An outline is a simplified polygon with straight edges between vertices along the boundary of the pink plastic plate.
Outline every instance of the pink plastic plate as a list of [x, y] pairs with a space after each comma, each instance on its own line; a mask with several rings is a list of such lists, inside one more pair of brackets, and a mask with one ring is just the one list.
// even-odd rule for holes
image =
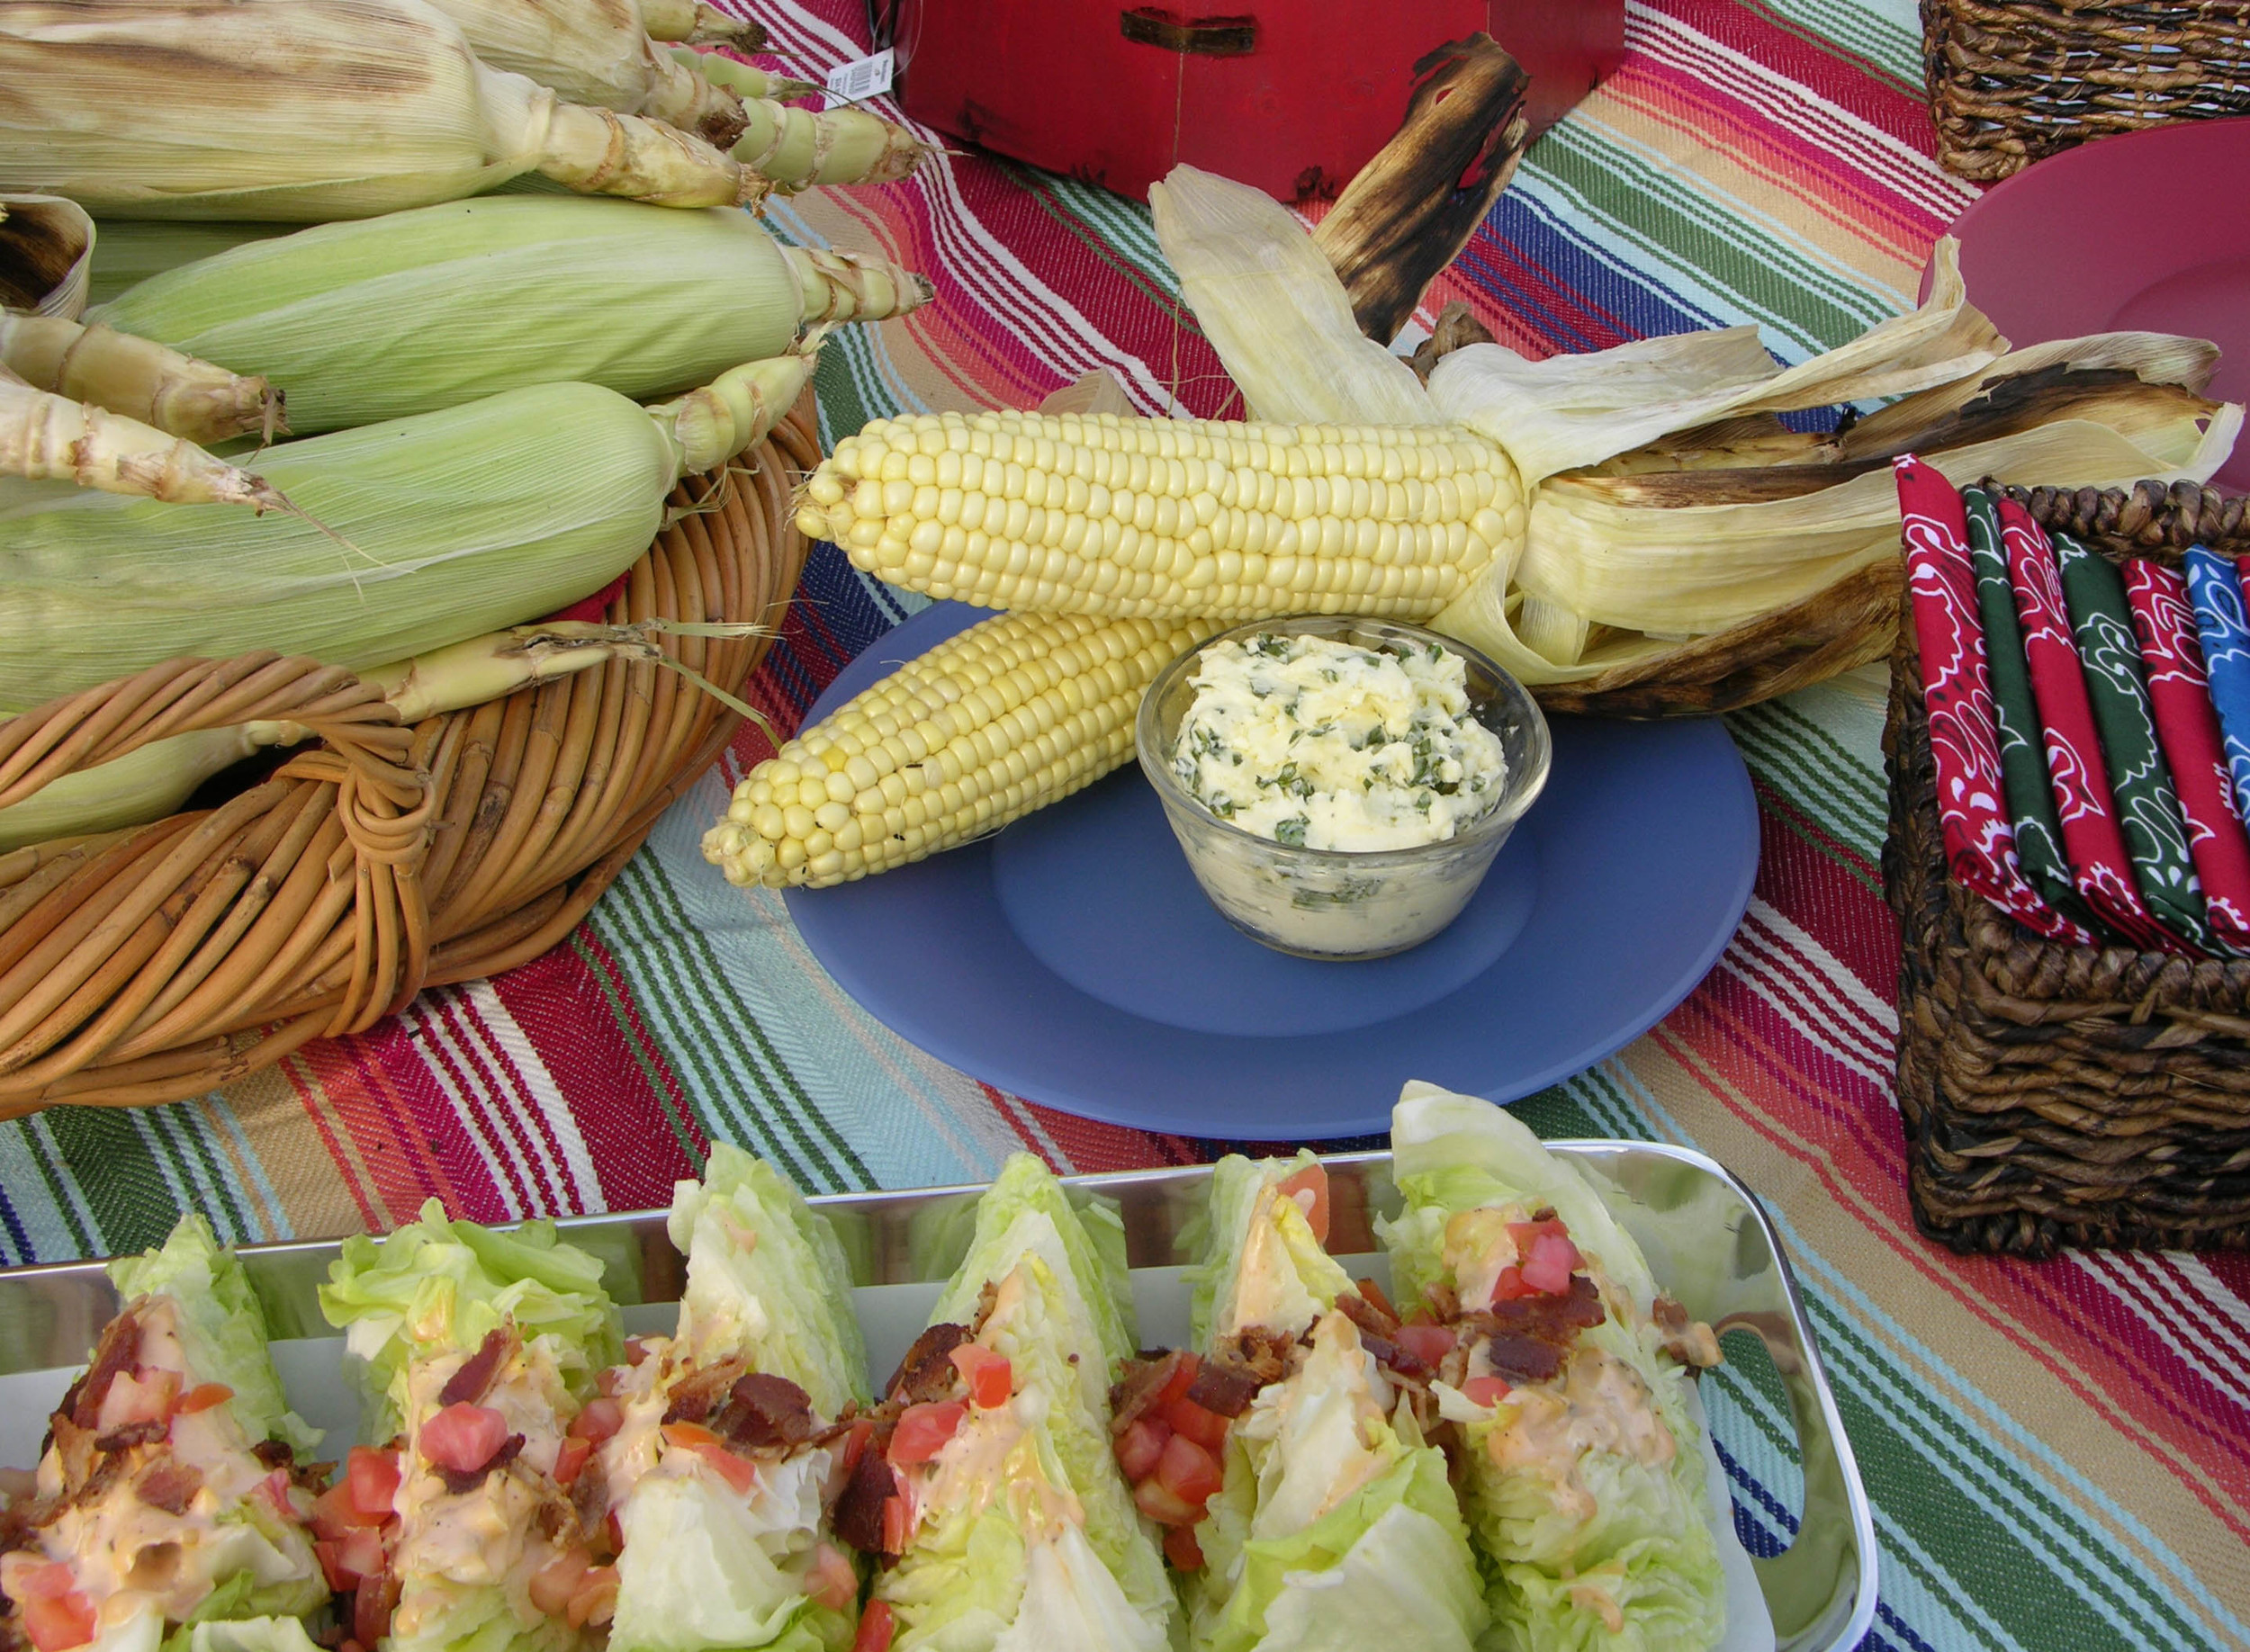
[[[1969, 297], [2015, 346], [2113, 330], [2165, 331], [2212, 339], [2224, 352], [2210, 394], [2225, 400], [2250, 401], [2250, 211], [2241, 194], [2250, 173], [2250, 119], [2195, 121], [2102, 139], [2040, 162], [1984, 193], [1954, 224]], [[2230, 491], [2250, 492], [2250, 443], [2245, 443], [2214, 480]]]

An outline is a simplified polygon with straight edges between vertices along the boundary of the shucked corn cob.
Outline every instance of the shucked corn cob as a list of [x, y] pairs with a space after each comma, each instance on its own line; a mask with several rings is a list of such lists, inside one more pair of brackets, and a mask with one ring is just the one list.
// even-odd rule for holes
[[1413, 619], [1432, 616], [1466, 589], [1499, 546], [1522, 540], [1526, 510], [1512, 465], [1498, 445], [1465, 429], [1439, 426], [1309, 426], [1004, 412], [878, 419], [842, 443], [806, 486], [798, 525], [844, 548], [854, 565], [896, 585], [984, 606], [1165, 617], [1192, 615], [1240, 621], [1283, 612], [1352, 612]]
[[1123, 763], [1133, 750], [1133, 722], [1144, 689], [1168, 661], [1220, 627], [1214, 624], [1009, 614], [976, 624], [898, 670], [788, 743], [738, 784], [726, 815], [703, 839], [703, 854], [737, 885], [820, 887], [859, 879], [958, 846], [1079, 789]]

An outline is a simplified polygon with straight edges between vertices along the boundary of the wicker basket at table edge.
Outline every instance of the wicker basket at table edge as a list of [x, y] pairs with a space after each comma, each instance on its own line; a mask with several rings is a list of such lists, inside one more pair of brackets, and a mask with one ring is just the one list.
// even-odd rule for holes
[[[1917, 651], [1909, 627], [1894, 651], [1884, 747], [1890, 780], [1890, 829], [1882, 857], [1886, 896], [1902, 923], [1897, 1096], [1908, 1138], [1912, 1206], [1922, 1230], [1960, 1251], [2046, 1255], [2062, 1245], [2187, 1249], [2250, 1246], [2250, 961], [2200, 961], [2120, 946], [2074, 947], [2042, 940], [1947, 877]], [[2114, 558], [2147, 555], [2174, 564], [2183, 546], [2202, 542], [2232, 554], [2250, 553], [2246, 502], [2183, 485], [2168, 490], [2145, 482], [2131, 494], [2009, 489], [2045, 526], [2066, 530]]]
[[2205, 0], [2161, 5], [2106, 0], [1922, 0], [1925, 86], [1942, 165], [1960, 177], [1987, 183], [2011, 175], [2033, 161], [2091, 139], [2185, 119], [2250, 114], [2250, 0]]
[[[639, 846], [662, 811], [716, 760], [742, 719], [676, 673], [650, 664], [612, 664], [402, 730], [386, 705], [346, 672], [267, 654], [166, 668], [92, 691], [110, 714], [147, 701], [151, 679], [205, 701], [199, 717], [172, 710], [141, 736], [269, 717], [293, 717], [320, 732], [271, 777], [219, 806], [117, 834], [0, 856], [0, 1118], [60, 1102], [138, 1107], [195, 1095], [274, 1064], [316, 1037], [363, 1030], [427, 987], [488, 975], [531, 959], [566, 937]], [[810, 393], [715, 495], [711, 479], [688, 479], [672, 502], [710, 506], [670, 525], [634, 567], [608, 618], [779, 621], [808, 551], [788, 506], [794, 480], [819, 459]], [[762, 659], [769, 639], [662, 639], [681, 661], [733, 692]], [[113, 757], [142, 740], [112, 741], [87, 757]], [[81, 698], [72, 706], [83, 731], [100, 714]]]

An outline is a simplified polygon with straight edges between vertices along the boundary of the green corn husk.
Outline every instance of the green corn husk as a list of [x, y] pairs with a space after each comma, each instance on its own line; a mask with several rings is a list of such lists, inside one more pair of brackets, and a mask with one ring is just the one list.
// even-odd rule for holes
[[95, 220], [99, 256], [92, 259], [86, 301], [94, 307], [104, 306], [153, 276], [248, 243], [291, 233], [288, 224], [237, 220], [195, 222], [107, 219]]
[[572, 189], [691, 207], [736, 203], [763, 192], [763, 184], [712, 147], [658, 121], [563, 102], [551, 89], [481, 62], [452, 20], [420, 0], [11, 0], [0, 18], [0, 190], [39, 190], [66, 196], [103, 217], [323, 221], [463, 198], [535, 170]]
[[286, 390], [292, 429], [309, 434], [430, 410], [523, 385], [566, 378], [597, 383], [639, 400], [672, 394], [703, 384], [734, 364], [782, 355], [806, 324], [903, 314], [930, 296], [930, 283], [891, 265], [783, 247], [742, 211], [692, 211], [526, 193], [454, 202], [256, 242], [147, 280], [90, 318], [240, 372], [254, 370]]
[[[260, 456], [261, 471], [314, 519], [129, 500], [52, 484], [0, 480], [0, 708], [20, 710], [180, 655], [226, 657], [266, 648], [356, 669], [397, 660], [553, 612], [606, 584], [644, 552], [663, 523], [666, 495], [685, 471], [718, 465], [762, 435], [780, 409], [724, 430], [684, 429], [681, 403], [651, 411], [597, 385], [556, 383], [514, 391], [460, 408], [274, 447]], [[800, 388], [813, 369], [810, 356], [736, 369], [718, 385], [752, 382], [776, 400]]]

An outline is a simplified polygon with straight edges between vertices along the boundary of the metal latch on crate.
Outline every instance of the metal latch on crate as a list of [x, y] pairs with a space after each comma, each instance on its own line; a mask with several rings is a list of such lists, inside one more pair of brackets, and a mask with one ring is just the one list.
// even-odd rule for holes
[[1120, 31], [1127, 40], [1182, 54], [1229, 57], [1248, 55], [1256, 49], [1257, 20], [1251, 15], [1228, 15], [1189, 18], [1158, 7], [1139, 7], [1120, 12]]

